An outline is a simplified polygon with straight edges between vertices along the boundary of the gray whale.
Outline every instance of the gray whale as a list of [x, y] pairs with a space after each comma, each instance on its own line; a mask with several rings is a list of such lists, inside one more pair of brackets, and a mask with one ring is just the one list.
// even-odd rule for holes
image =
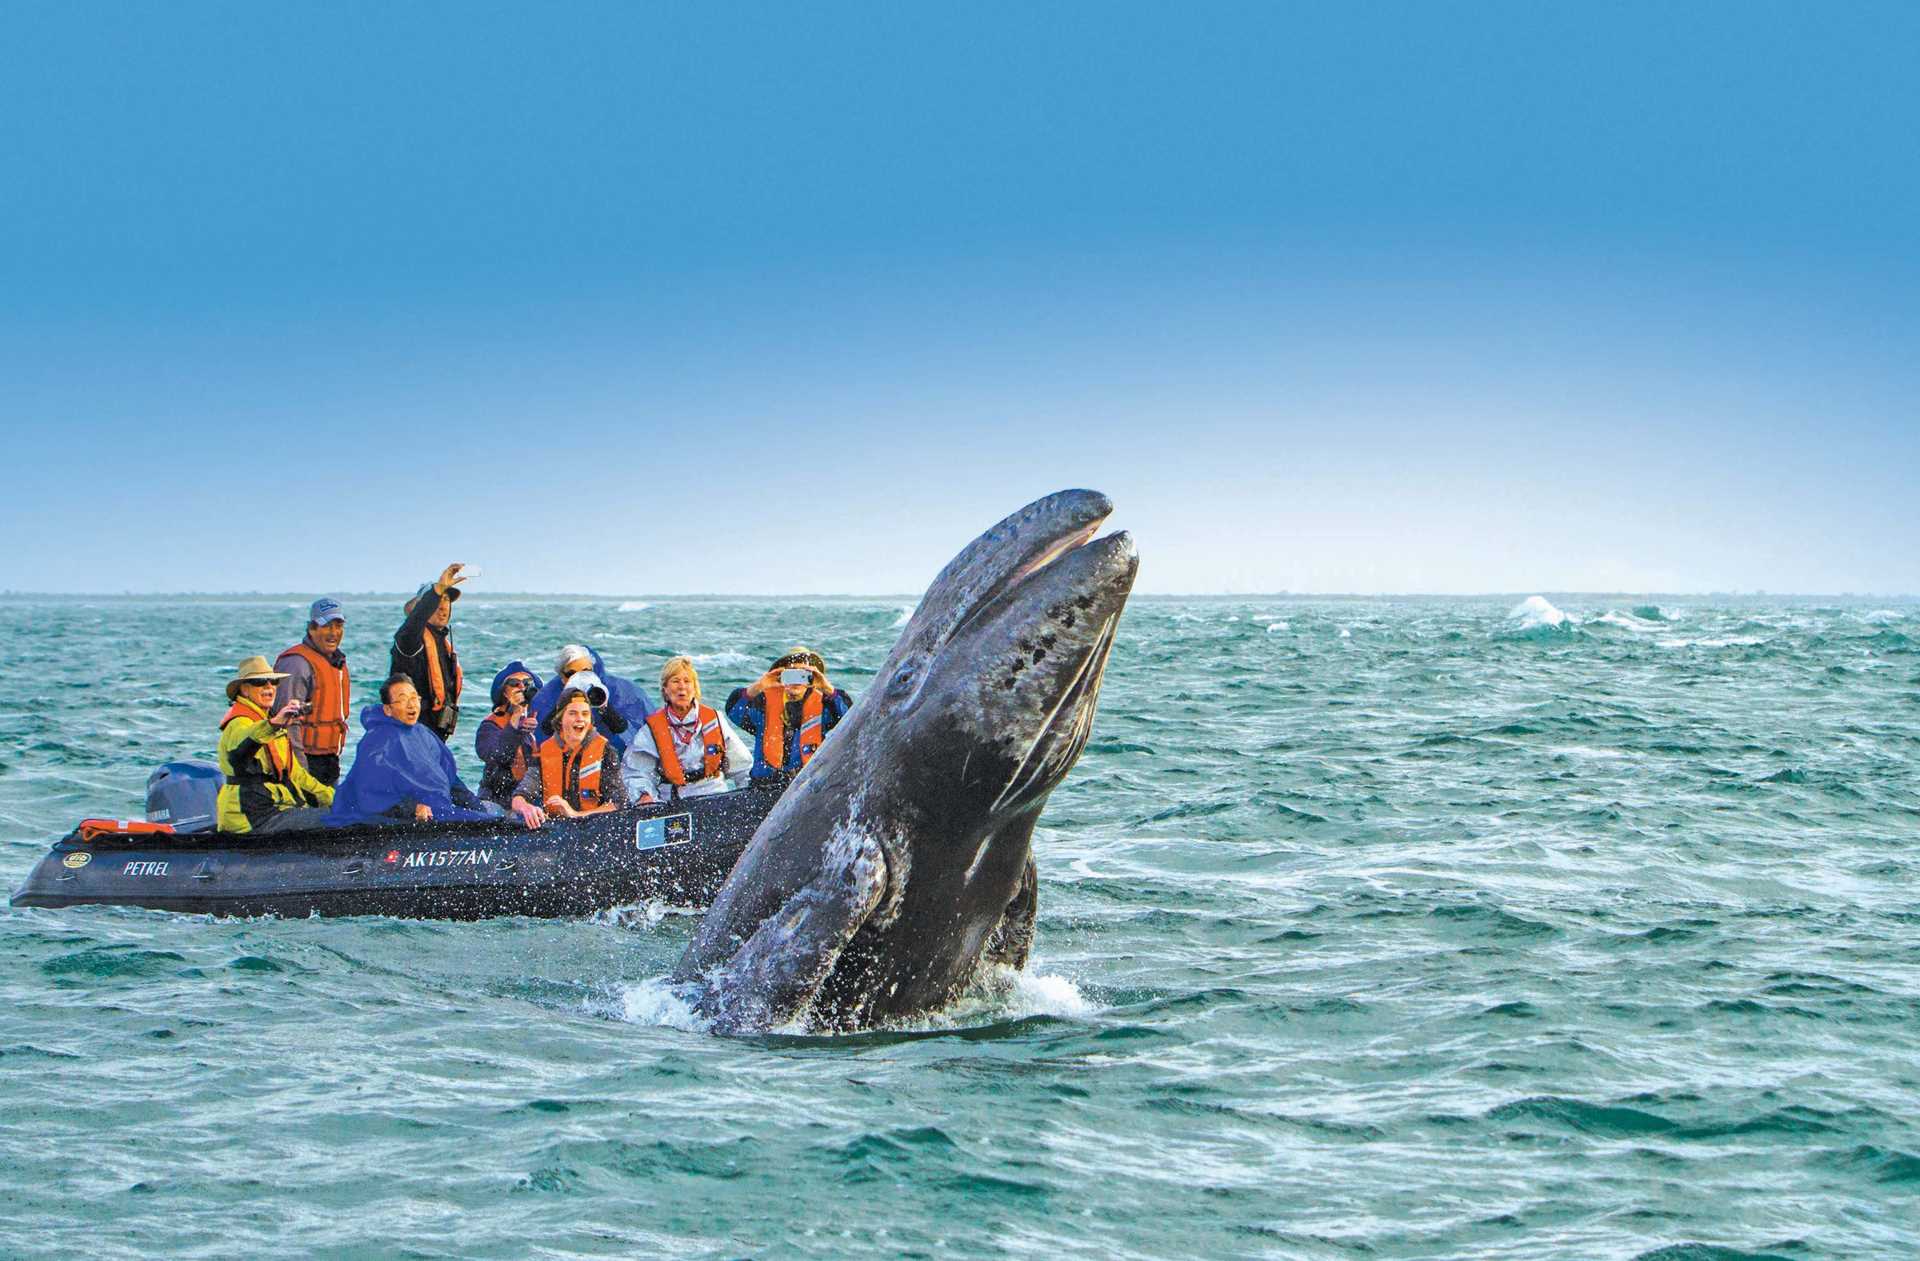
[[1070, 490], [1044, 497], [1006, 518], [963, 549], [930, 586], [868, 692], [837, 727], [755, 833], [671, 976], [718, 1032], [749, 1033], [797, 1022], [815, 1030], [847, 1030], [939, 1009], [965, 989], [984, 958], [1024, 967], [1038, 898], [1030, 836], [1045, 801], [1085, 747], [1116, 626], [1137, 573], [1138, 557], [1126, 533], [1093, 539], [1112, 504], [1096, 491]]

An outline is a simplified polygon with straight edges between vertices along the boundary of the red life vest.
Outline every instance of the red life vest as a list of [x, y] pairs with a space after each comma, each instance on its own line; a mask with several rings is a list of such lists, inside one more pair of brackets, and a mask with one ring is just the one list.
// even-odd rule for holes
[[300, 749], [309, 754], [338, 755], [344, 748], [349, 728], [348, 710], [351, 693], [350, 673], [345, 663], [336, 666], [324, 655], [304, 641], [280, 654], [296, 653], [305, 658], [312, 668], [313, 689], [308, 708], [293, 728], [294, 739]]
[[[516, 747], [511, 766], [512, 783], [516, 784], [524, 777], [527, 767], [524, 733]], [[505, 728], [511, 724], [507, 715], [499, 712], [492, 712], [483, 721], [492, 723], [498, 727]]]
[[422, 648], [425, 660], [431, 703], [427, 711], [435, 712], [445, 709], [450, 700], [456, 703], [463, 689], [464, 676], [450, 638], [443, 636], [447, 656], [453, 668], [453, 687], [449, 696], [439, 656], [434, 647], [431, 628], [422, 628]]
[[[785, 696], [781, 688], [769, 687], [762, 695], [764, 720], [761, 736], [761, 759], [768, 767], [785, 770], [784, 729]], [[824, 740], [823, 709], [823, 696], [817, 688], [809, 688], [802, 703], [802, 719], [796, 742], [800, 765], [804, 766]]]
[[[684, 787], [688, 781], [671, 732], [669, 711], [663, 707], [650, 714], [646, 721], [655, 741], [661, 777], [677, 787]], [[717, 712], [703, 704], [696, 704], [695, 715], [698, 737], [704, 744], [701, 780], [715, 778], [721, 774], [725, 757], [724, 740]]]
[[[290, 769], [293, 762], [293, 755], [290, 743], [283, 740], [277, 735], [261, 746], [267, 753], [272, 772], [267, 778], [284, 783], [290, 779]], [[237, 719], [244, 719], [250, 722], [260, 722], [269, 716], [257, 706], [244, 699], [236, 699], [219, 724], [220, 731]], [[243, 773], [235, 766], [231, 777], [237, 778]]]
[[567, 752], [559, 735], [551, 736], [539, 745], [538, 752], [541, 768], [543, 801], [558, 795], [576, 810], [589, 810], [603, 803], [600, 791], [603, 763], [608, 747], [604, 737], [591, 732], [578, 750]]

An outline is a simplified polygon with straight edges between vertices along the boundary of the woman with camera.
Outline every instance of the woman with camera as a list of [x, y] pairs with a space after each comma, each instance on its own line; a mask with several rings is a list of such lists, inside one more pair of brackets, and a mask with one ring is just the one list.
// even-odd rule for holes
[[512, 661], [496, 675], [491, 688], [492, 712], [477, 726], [474, 749], [484, 767], [479, 796], [507, 808], [516, 787], [537, 755], [538, 720], [529, 703], [542, 683], [520, 660]]
[[755, 755], [749, 778], [758, 781], [792, 778], [807, 763], [830, 732], [851, 708], [853, 696], [830, 685], [822, 656], [802, 645], [777, 658], [767, 672], [751, 684], [732, 693], [725, 708], [727, 717], [753, 736]]

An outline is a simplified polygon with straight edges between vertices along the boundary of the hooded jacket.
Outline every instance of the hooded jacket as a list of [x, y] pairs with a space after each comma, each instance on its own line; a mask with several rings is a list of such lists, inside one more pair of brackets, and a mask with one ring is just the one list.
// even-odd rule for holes
[[498, 817], [482, 808], [481, 800], [460, 781], [451, 750], [423, 720], [410, 726], [388, 716], [378, 704], [360, 711], [363, 734], [357, 746], [352, 767], [335, 790], [331, 810], [325, 820], [328, 826], [347, 826], [360, 823], [411, 820], [414, 805], [429, 805], [436, 821], [476, 820]]
[[[516, 784], [536, 758], [538, 731], [501, 724], [492, 713], [476, 726], [474, 751], [484, 765], [479, 796], [503, 806], [509, 805]], [[496, 714], [505, 701], [505, 682], [513, 674], [527, 674], [537, 692], [543, 681], [521, 661], [514, 660], [495, 675], [491, 690], [492, 704]], [[522, 763], [515, 771], [516, 754]]]
[[[630, 743], [637, 737], [654, 707], [645, 692], [631, 680], [607, 674], [600, 653], [588, 646], [593, 670], [608, 690], [608, 704], [595, 712], [595, 728], [613, 747], [616, 758], [623, 754]], [[531, 704], [543, 730], [565, 686], [564, 681], [556, 675], [543, 685]], [[606, 718], [607, 711], [613, 711], [624, 724], [620, 726]]]

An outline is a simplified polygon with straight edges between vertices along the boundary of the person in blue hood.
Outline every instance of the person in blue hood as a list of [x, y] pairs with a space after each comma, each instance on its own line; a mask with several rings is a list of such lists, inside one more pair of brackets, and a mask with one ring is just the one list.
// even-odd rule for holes
[[543, 681], [516, 659], [496, 674], [491, 691], [493, 710], [476, 728], [475, 752], [484, 766], [479, 792], [481, 797], [507, 808], [516, 787], [536, 758], [540, 722], [530, 706]]
[[586, 646], [568, 643], [556, 657], [557, 674], [542, 686], [533, 701], [533, 709], [543, 734], [548, 732], [547, 723], [571, 675], [582, 670], [591, 671], [601, 682], [607, 693], [606, 702], [594, 708], [595, 727], [612, 745], [617, 756], [623, 754], [634, 732], [639, 731], [654, 708], [644, 691], [631, 680], [607, 674], [600, 653]]
[[382, 705], [364, 707], [360, 716], [364, 733], [356, 748], [353, 765], [335, 791], [333, 804], [324, 822], [330, 827], [375, 822], [483, 820], [500, 817], [503, 811], [480, 800], [459, 778], [451, 750], [433, 730], [420, 723], [421, 698], [414, 684], [406, 675], [393, 675], [381, 686]]

